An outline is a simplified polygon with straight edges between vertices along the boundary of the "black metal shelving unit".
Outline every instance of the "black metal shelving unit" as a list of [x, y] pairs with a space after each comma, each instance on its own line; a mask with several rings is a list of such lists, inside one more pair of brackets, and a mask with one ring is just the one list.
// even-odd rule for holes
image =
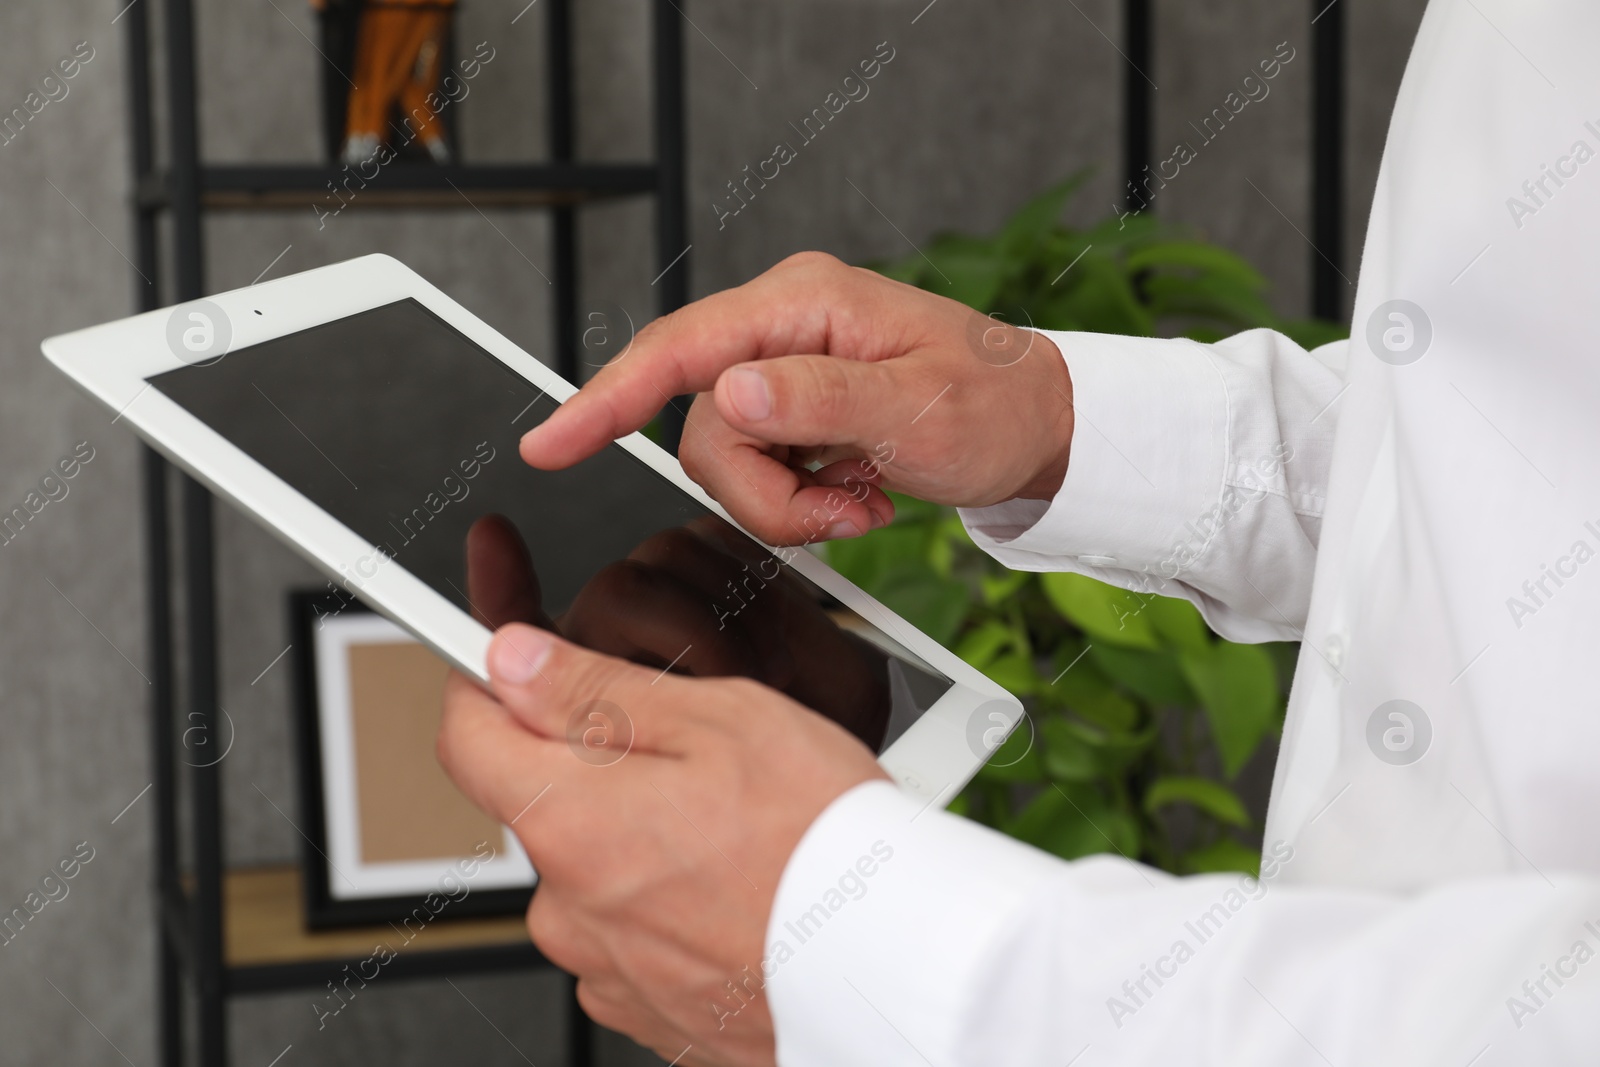
[[[322, 986], [356, 955], [233, 963], [227, 957], [225, 899], [227, 888], [219, 765], [191, 766], [178, 759], [179, 729], [214, 736], [219, 695], [213, 497], [147, 448], [143, 463], [149, 641], [152, 688], [151, 727], [157, 916], [158, 1041], [162, 1064], [176, 1067], [188, 1057], [185, 1001], [194, 1000], [193, 1051], [206, 1067], [227, 1063], [227, 1007], [236, 996]], [[463, 192], [480, 204], [552, 212], [553, 347], [561, 374], [577, 380], [577, 210], [586, 202], [626, 196], [655, 197], [660, 311], [672, 311], [688, 300], [681, 11], [672, 0], [651, 0], [655, 160], [629, 164], [588, 164], [576, 160], [570, 0], [545, 0], [549, 160], [525, 165], [390, 165], [380, 186], [362, 192], [361, 208], [472, 207]], [[341, 176], [339, 167], [307, 165], [212, 166], [202, 162], [199, 142], [193, 1], [165, 0], [156, 21], [147, 2], [129, 5], [119, 18], [126, 23], [137, 269], [136, 298], [141, 311], [205, 296], [203, 216], [212, 211], [302, 210]], [[419, 978], [550, 966], [529, 943], [505, 943], [404, 952], [384, 969], [389, 976]], [[165, 104], [165, 160], [157, 155], [152, 22], [160, 21]], [[569, 1060], [573, 1065], [592, 1062], [591, 1027], [572, 1002]], [[188, 773], [188, 835], [180, 824], [179, 777]], [[169, 221], [170, 261], [162, 258], [163, 216]], [[170, 267], [170, 293], [159, 283]]]
[[[1354, 298], [1349, 279], [1344, 275], [1346, 206], [1346, 6], [1337, 0], [1311, 0], [1309, 6], [1313, 79], [1310, 121], [1311, 169], [1310, 305], [1313, 316], [1340, 323]], [[1153, 163], [1154, 85], [1147, 74], [1155, 68], [1154, 32], [1157, 16], [1154, 0], [1123, 0], [1121, 11], [1123, 67], [1121, 141], [1124, 178], [1130, 188], [1138, 185], [1147, 166]]]

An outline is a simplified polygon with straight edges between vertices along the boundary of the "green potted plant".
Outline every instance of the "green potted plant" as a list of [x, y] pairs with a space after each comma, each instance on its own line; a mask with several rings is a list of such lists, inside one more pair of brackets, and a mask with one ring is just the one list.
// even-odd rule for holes
[[[975, 548], [952, 509], [896, 496], [897, 521], [864, 537], [826, 545], [829, 563], [1022, 699], [1030, 715], [953, 805], [954, 810], [1067, 859], [1111, 851], [1178, 873], [1258, 869], [1258, 839], [1250, 812], [1234, 787], [1241, 770], [1281, 728], [1295, 645], [1239, 645], [1216, 638], [1188, 602], [1113, 588], [1080, 575], [1012, 572]], [[1114, 218], [1082, 231], [1061, 223], [1061, 212], [1084, 176], [1078, 175], [1028, 202], [993, 235], [940, 234], [919, 255], [870, 265], [887, 276], [945, 295], [1009, 322], [1043, 328], [1214, 340], [1259, 325], [1277, 328], [1309, 348], [1343, 335], [1327, 322], [1282, 322], [1265, 302], [1266, 281], [1242, 259], [1178, 227], [1144, 215]]]

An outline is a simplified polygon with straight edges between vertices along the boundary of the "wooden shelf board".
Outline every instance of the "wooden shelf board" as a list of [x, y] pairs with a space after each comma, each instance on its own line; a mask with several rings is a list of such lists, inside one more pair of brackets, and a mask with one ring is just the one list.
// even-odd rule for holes
[[408, 944], [397, 926], [384, 925], [312, 932], [305, 927], [300, 872], [297, 866], [230, 869], [225, 873], [223, 886], [225, 961], [229, 968], [366, 957], [381, 943], [398, 952], [438, 951], [528, 944], [528, 932], [521, 916], [438, 920], [421, 929]]

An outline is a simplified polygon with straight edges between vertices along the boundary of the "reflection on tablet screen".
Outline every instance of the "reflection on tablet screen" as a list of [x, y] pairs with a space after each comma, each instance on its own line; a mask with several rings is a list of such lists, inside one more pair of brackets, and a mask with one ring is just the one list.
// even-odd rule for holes
[[491, 627], [519, 620], [554, 629], [575, 642], [652, 667], [697, 676], [744, 675], [761, 681], [839, 722], [880, 753], [951, 686], [947, 678], [617, 445], [565, 471], [535, 471], [517, 456], [519, 437], [557, 409], [554, 401], [414, 300], [409, 299], [231, 353], [214, 364], [175, 370], [151, 378], [152, 385], [315, 503], [439, 593]]

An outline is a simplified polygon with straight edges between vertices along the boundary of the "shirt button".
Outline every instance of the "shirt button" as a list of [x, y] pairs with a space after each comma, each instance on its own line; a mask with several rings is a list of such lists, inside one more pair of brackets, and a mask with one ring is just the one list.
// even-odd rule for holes
[[1100, 555], [1094, 555], [1086, 554], [1077, 556], [1078, 562], [1092, 566], [1109, 566], [1113, 565], [1117, 562], [1115, 557]]
[[1325, 658], [1331, 667], [1337, 670], [1343, 665], [1345, 654], [1345, 643], [1339, 634], [1331, 634], [1326, 638], [1324, 652]]

